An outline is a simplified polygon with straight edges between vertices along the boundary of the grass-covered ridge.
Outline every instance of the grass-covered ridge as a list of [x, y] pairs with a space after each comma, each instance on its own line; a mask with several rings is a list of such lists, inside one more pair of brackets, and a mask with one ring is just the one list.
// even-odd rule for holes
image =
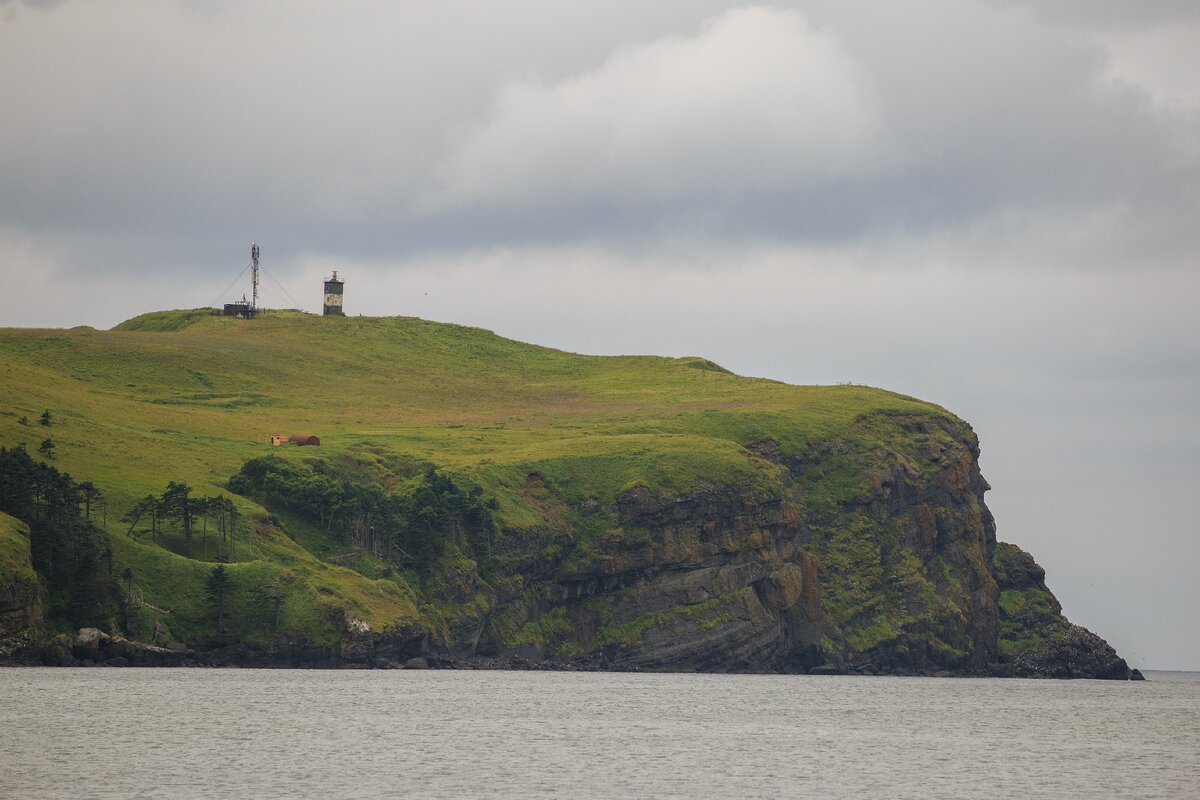
[[[748, 493], [777, 491], [785, 459], [821, 460], [799, 501], [833, 521], [841, 501], [863, 490], [863, 458], [875, 452], [913, 453], [930, 434], [905, 432], [892, 418], [931, 417], [954, 429], [965, 425], [937, 406], [887, 391], [861, 386], [797, 386], [737, 376], [702, 358], [584, 356], [513, 341], [480, 329], [407, 318], [321, 317], [293, 311], [269, 311], [252, 320], [225, 318], [200, 309], [143, 314], [108, 331], [0, 329], [0, 446], [24, 445], [30, 453], [52, 438], [54, 467], [100, 487], [106, 498], [104, 518], [117, 574], [129, 567], [147, 631], [157, 622], [189, 640], [211, 635], [203, 584], [217, 559], [214, 551], [185, 558], [172, 531], [153, 541], [119, 520], [143, 496], [161, 494], [168, 481], [187, 482], [198, 495], [232, 498], [242, 521], [228, 569], [244, 608], [232, 632], [247, 640], [296, 631], [322, 641], [336, 639], [336, 610], [345, 610], [377, 631], [422, 618], [428, 626], [455, 614], [486, 612], [491, 595], [440, 597], [429, 581], [474, 569], [455, 544], [422, 572], [403, 572], [357, 555], [334, 530], [263, 494], [232, 492], [228, 480], [252, 460], [272, 454], [301, 470], [348, 464], [386, 492], [400, 491], [413, 472], [403, 465], [423, 464], [488, 499], [497, 529], [528, 532], [549, 554], [557, 544], [536, 537], [569, 528], [584, 546], [590, 537], [608, 535], [613, 521], [603, 513], [626, 490], [642, 486], [658, 497], [681, 496], [707, 486], [737, 486]], [[320, 449], [269, 445], [275, 434], [317, 434]], [[860, 613], [858, 597], [837, 598], [848, 616]], [[759, 458], [748, 448], [771, 442], [774, 458]], [[504, 564], [480, 564], [489, 575]], [[51, 425], [38, 423], [49, 410]]]
[[[938, 407], [885, 391], [859, 386], [801, 387], [695, 368], [696, 359], [582, 356], [507, 340], [487, 331], [408, 318], [319, 317], [295, 312], [265, 312], [256, 320], [225, 318], [194, 310], [148, 314], [106, 331], [0, 329], [0, 441], [34, 447], [48, 434], [56, 442], [56, 464], [127, 496], [161, 489], [164, 477], [181, 476], [204, 492], [215, 491], [248, 459], [269, 452], [270, 433], [315, 433], [323, 439], [322, 453], [394, 453], [475, 475], [499, 488], [506, 477], [536, 470], [572, 483], [577, 492], [609, 497], [635, 480], [667, 493], [685, 491], [703, 475], [717, 480], [754, 479], [755, 471], [741, 447], [774, 438], [784, 453], [802, 453], [808, 445], [842, 435], [860, 439], [871, 431], [855, 423], [862, 415], [883, 412], [945, 414]], [[47, 430], [33, 424], [44, 408], [52, 412], [56, 424]], [[305, 451], [282, 448], [280, 455], [299, 459]]]

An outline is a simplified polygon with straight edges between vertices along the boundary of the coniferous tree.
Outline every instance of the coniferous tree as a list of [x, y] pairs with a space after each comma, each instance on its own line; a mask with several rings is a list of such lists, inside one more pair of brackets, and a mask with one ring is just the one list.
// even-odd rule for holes
[[194, 502], [190, 496], [191, 487], [184, 483], [177, 483], [172, 481], [168, 483], [167, 491], [163, 494], [160, 502], [167, 515], [176, 517], [180, 522], [184, 537], [184, 555], [191, 559], [193, 552], [193, 528]]
[[216, 616], [218, 633], [223, 632], [223, 619], [226, 600], [232, 589], [232, 580], [230, 575], [223, 564], [218, 564], [213, 569], [206, 581], [205, 590]]
[[127, 534], [132, 535], [136, 526], [143, 516], [149, 512], [152, 516], [152, 541], [155, 541], [158, 500], [154, 495], [148, 495], [135, 503], [126, 514], [122, 516], [121, 521], [131, 523]]
[[85, 481], [78, 485], [80, 496], [85, 508], [85, 519], [90, 521], [91, 509], [92, 504], [102, 497], [101, 491], [90, 481]]

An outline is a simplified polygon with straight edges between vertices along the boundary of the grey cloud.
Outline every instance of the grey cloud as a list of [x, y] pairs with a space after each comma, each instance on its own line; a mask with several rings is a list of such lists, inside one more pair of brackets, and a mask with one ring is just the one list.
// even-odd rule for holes
[[[783, 240], [838, 240], [896, 227], [917, 230], [952, 228], [1015, 206], [1047, 212], [1129, 203], [1165, 222], [1178, 209], [1198, 210], [1192, 187], [1200, 171], [1184, 124], [1154, 116], [1144, 95], [1105, 83], [1103, 52], [1038, 25], [1030, 16], [963, 3], [925, 2], [919, 12], [885, 3], [816, 8], [817, 31], [810, 38], [793, 34], [794, 61], [772, 63], [737, 87], [757, 104], [731, 103], [699, 132], [671, 131], [672, 118], [690, 91], [700, 98], [720, 97], [700, 73], [684, 88], [656, 92], [654, 55], [667, 62], [686, 46], [676, 38], [627, 50], [602, 65], [549, 86], [521, 82], [500, 92], [497, 105], [449, 161], [450, 197], [464, 200], [471, 219], [486, 219], [499, 206], [504, 229], [543, 237], [546, 227], [573, 233], [573, 220], [584, 219], [601, 235], [618, 237], [711, 230], [715, 236], [764, 235]], [[804, 130], [782, 124], [776, 109], [805, 104], [856, 143], [857, 169], [832, 174], [806, 170], [814, 162], [826, 167], [840, 163], [846, 151], [827, 151]], [[822, 112], [820, 97], [838, 96], [862, 103], [858, 126]], [[804, 84], [806, 68], [823, 72], [825, 94], [806, 95], [788, 91]], [[841, 69], [821, 68], [819, 42], [835, 47]], [[798, 30], [808, 30], [797, 12], [761, 12], [765, 16], [797, 21]], [[659, 120], [666, 146], [643, 134]], [[662, 170], [688, 175], [689, 183], [672, 185]], [[622, 127], [623, 115], [642, 123], [634, 135]], [[724, 143], [721, 153], [704, 149], [706, 136]], [[712, 28], [691, 41], [700, 54]], [[758, 165], [770, 172], [773, 182], [759, 181]], [[642, 92], [663, 98], [659, 104], [644, 102]], [[882, 115], [870, 102], [882, 96]], [[588, 108], [594, 119], [573, 113]]]
[[[1103, 54], [1009, 9], [925, 0], [915, 5], [822, 3], [719, 11], [721, 4], [671, 3], [642, 14], [599, 13], [580, 4], [524, 3], [505, 13], [487, 5], [467, 15], [456, 5], [328, 11], [315, 4], [279, 20], [254, 5], [227, 4], [216, 11], [149, 3], [134, 21], [85, 4], [72, 4], [60, 18], [11, 26], [0, 50], [0, 82], [10, 109], [0, 161], [0, 218], [27, 229], [102, 237], [107, 229], [163, 241], [193, 238], [196, 228], [240, 240], [248, 228], [270, 235], [288, 258], [329, 245], [363, 257], [469, 248], [603, 240], [618, 248], [693, 237], [848, 242], [878, 233], [954, 229], [1015, 206], [1051, 214], [1109, 203], [1134, 204], [1133, 214], [1171, 228], [1152, 239], [1177, 242], [1181, 220], [1196, 212], [1196, 164], [1179, 125], [1156, 118], [1138, 93], [1103, 86]], [[29, 63], [43, 64], [38, 82], [25, 80]], [[115, 260], [138, 264], [137, 252]]]

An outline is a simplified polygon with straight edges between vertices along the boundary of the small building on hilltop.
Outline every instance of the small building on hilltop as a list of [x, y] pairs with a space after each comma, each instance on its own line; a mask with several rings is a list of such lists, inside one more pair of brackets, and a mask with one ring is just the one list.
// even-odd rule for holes
[[303, 446], [321, 446], [320, 438], [314, 435], [298, 434], [287, 436], [280, 434], [271, 434], [270, 441], [273, 446], [279, 447], [286, 443], [291, 443]]
[[298, 434], [294, 435], [291, 435], [288, 440], [289, 442], [304, 446], [320, 446], [321, 443], [319, 437], [312, 435], [303, 435]]
[[254, 316], [253, 309], [250, 303], [244, 299], [240, 302], [224, 304], [223, 315], [241, 318], [250, 318]]

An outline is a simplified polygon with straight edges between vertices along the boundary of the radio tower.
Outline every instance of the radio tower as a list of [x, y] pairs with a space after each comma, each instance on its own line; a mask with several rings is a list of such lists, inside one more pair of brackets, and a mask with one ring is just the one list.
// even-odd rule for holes
[[259, 262], [260, 252], [259, 247], [256, 243], [252, 242], [251, 254], [252, 260], [252, 296], [250, 308], [252, 313], [257, 311], [257, 301], [259, 285]]

